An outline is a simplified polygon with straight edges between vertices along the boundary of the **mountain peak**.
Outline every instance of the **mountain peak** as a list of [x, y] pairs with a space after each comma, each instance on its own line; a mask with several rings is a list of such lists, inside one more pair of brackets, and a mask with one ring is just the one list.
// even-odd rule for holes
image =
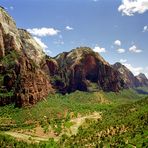
[[145, 79], [146, 79], [148, 78], [144, 75], [146, 74], [140, 73], [137, 77]]
[[127, 72], [131, 73], [131, 71], [125, 66], [119, 62], [116, 62], [113, 66], [116, 70], [117, 68], [119, 72], [123, 74], [123, 73]]
[[15, 26], [16, 24], [14, 20], [8, 13], [5, 9], [4, 7], [0, 6], [0, 23], [7, 24], [8, 25], [10, 25], [13, 26], [11, 25]]
[[71, 52], [75, 51], [80, 52], [93, 52], [93, 50], [89, 47], [78, 47], [76, 48], [71, 50]]

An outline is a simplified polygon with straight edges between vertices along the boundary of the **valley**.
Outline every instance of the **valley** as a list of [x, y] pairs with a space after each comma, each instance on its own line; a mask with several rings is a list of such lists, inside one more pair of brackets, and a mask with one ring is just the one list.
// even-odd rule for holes
[[[82, 144], [81, 146], [90, 147], [88, 146], [95, 147], [98, 143], [98, 145], [107, 146], [107, 145], [114, 146], [118, 145], [125, 146], [147, 146], [147, 120], [148, 114], [147, 105], [148, 101], [146, 95], [136, 93], [136, 90], [124, 90], [118, 93], [112, 93], [96, 92], [92, 93], [82, 92], [77, 91], [73, 93], [64, 95], [58, 94], [54, 95], [50, 95], [48, 99], [42, 101], [30, 108], [23, 109], [19, 108], [15, 108], [14, 105], [10, 105], [2, 107], [0, 107], [0, 134], [1, 136], [0, 143], [4, 145], [10, 146], [13, 142], [4, 142], [4, 137], [7, 137], [8, 141], [12, 138], [15, 143], [12, 144], [17, 143], [18, 147], [22, 144], [25, 148], [26, 145], [38, 147], [46, 146], [50, 145], [53, 147], [69, 147], [69, 146]], [[147, 88], [138, 88], [144, 90]], [[136, 141], [140, 139], [140, 143]], [[136, 135], [132, 138], [131, 137], [132, 135]]]
[[[22, 29], [18, 28], [13, 18], [8, 13], [6, 8], [0, 6], [0, 147], [5, 148], [9, 147], [14, 148], [90, 148], [114, 148], [118, 147], [131, 148], [148, 148], [148, 80], [146, 71], [143, 67], [133, 68], [130, 64], [117, 62], [112, 65], [101, 56], [100, 51], [106, 52], [106, 48], [97, 48], [98, 50], [83, 46], [73, 48], [62, 52], [53, 57], [49, 56], [41, 45], [47, 48], [36, 35], [43, 37], [47, 35], [52, 36], [62, 32], [51, 28], [43, 28], [39, 29], [40, 34], [33, 35], [34, 31], [38, 30], [37, 28], [31, 29]], [[128, 55], [131, 52], [139, 53], [143, 51], [135, 47], [129, 48]], [[116, 39], [116, 46], [121, 47], [121, 42]], [[119, 49], [118, 53], [125, 52], [125, 49]], [[59, 39], [63, 39], [63, 35], [59, 34]], [[67, 27], [69, 31], [74, 29]], [[127, 61], [123, 59], [119, 61]], [[68, 30], [63, 30], [63, 32]]]

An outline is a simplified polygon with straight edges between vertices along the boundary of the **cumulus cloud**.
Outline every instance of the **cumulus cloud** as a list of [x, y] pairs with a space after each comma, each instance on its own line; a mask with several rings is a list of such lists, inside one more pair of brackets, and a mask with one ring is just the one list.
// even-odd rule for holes
[[52, 36], [57, 35], [60, 31], [56, 29], [52, 28], [49, 28], [43, 27], [41, 28], [37, 28], [27, 29], [27, 31], [33, 35], [42, 37], [45, 36]]
[[115, 42], [114, 40], [114, 45], [119, 46], [121, 46], [121, 41], [120, 40], [116, 40]]
[[135, 76], [141, 73], [144, 73], [148, 78], [148, 67], [139, 67], [141, 66], [137, 67], [133, 66], [133, 65], [128, 63], [127, 60], [128, 59], [120, 59], [120, 62], [128, 68]]
[[120, 63], [126, 63], [127, 61], [127, 59], [120, 59]]
[[73, 30], [75, 29], [69, 26], [66, 26], [65, 29], [69, 31], [69, 30]]
[[46, 44], [42, 42], [42, 40], [41, 39], [37, 37], [33, 37], [40, 46], [44, 49], [48, 48]]
[[144, 26], [143, 28], [143, 32], [147, 32], [148, 30], [148, 26]]
[[33, 37], [36, 41], [43, 49], [44, 52], [48, 55], [50, 55], [52, 53], [48, 48], [48, 46], [44, 43], [43, 42], [40, 38], [36, 37]]
[[143, 67], [133, 67], [131, 64], [127, 63], [123, 63], [123, 65], [124, 65], [131, 71], [133, 71], [131, 72], [135, 75], [139, 75], [138, 74], [143, 72], [144, 68], [143, 70]]
[[118, 53], [124, 53], [125, 51], [126, 50], [122, 48], [118, 48], [120, 49], [117, 49]]
[[100, 48], [99, 46], [95, 46], [93, 50], [94, 51], [100, 53], [105, 53], [106, 51], [106, 49], [104, 48]]
[[121, 14], [123, 15], [132, 16], [136, 13], [142, 14], [143, 13], [147, 11], [148, 9], [148, 0], [122, 0], [122, 4], [118, 7], [118, 11], [123, 13]]
[[147, 66], [144, 70], [144, 72], [147, 78], [148, 78], [148, 68]]
[[129, 51], [134, 53], [138, 53], [142, 52], [142, 50], [138, 48], [134, 45], [133, 46], [129, 48]]

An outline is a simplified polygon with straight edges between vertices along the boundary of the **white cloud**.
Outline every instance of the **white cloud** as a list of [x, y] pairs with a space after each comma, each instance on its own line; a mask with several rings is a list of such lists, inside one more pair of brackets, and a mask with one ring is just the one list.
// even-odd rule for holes
[[99, 46], [95, 46], [93, 50], [93, 51], [101, 53], [103, 52], [104, 54], [106, 51], [106, 49], [104, 48], [100, 48]]
[[66, 26], [65, 29], [69, 31], [69, 30], [73, 30], [75, 29], [69, 26]]
[[44, 49], [48, 48], [46, 44], [43, 43], [40, 38], [36, 37], [33, 37], [40, 46]]
[[97, 2], [99, 0], [94, 0], [92, 1]]
[[48, 48], [48, 46], [44, 43], [43, 43], [41, 39], [37, 37], [33, 37], [36, 41], [43, 49], [44, 52], [48, 55], [50, 55], [52, 53]]
[[130, 53], [131, 52], [138, 53], [142, 52], [142, 50], [137, 48], [134, 44], [133, 46], [129, 48]]
[[120, 62], [127, 67], [135, 76], [141, 73], [144, 73], [148, 79], [148, 67], [135, 67], [132, 65], [123, 61], [124, 62]]
[[148, 9], [148, 0], [122, 0], [122, 4], [118, 7], [118, 11], [123, 13], [121, 14], [123, 15], [132, 16], [136, 13], [142, 14], [143, 13], [147, 11]]
[[117, 53], [124, 53], [125, 51], [125, 49], [120, 48], [116, 50], [119, 52]]
[[143, 32], [147, 32], [148, 30], [148, 26], [144, 26], [143, 31]]
[[127, 59], [120, 59], [120, 63], [126, 63], [127, 61]]
[[143, 72], [144, 68], [143, 70], [143, 67], [133, 67], [131, 64], [127, 63], [123, 63], [123, 65], [125, 65], [134, 75], [138, 75], [138, 74]]
[[144, 70], [144, 72], [147, 78], [148, 78], [148, 68], [147, 66]]
[[41, 28], [37, 28], [27, 29], [27, 31], [33, 35], [42, 37], [45, 36], [52, 36], [57, 35], [60, 31], [53, 28], [47, 28], [43, 27]]
[[119, 46], [121, 46], [121, 41], [120, 40], [116, 40], [115, 42], [114, 40], [114, 45]]

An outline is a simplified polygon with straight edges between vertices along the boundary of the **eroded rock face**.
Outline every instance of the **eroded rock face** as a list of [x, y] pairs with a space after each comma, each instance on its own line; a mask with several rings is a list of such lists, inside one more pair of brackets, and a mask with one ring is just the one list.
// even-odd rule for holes
[[52, 88], [50, 82], [49, 84], [49, 79], [47, 75], [45, 75], [45, 73], [39, 69], [38, 69], [31, 64], [29, 60], [24, 57], [22, 59], [22, 56], [19, 60], [19, 65], [16, 66], [21, 67], [17, 69], [20, 69], [19, 73], [17, 76], [17, 81], [18, 79], [17, 86], [15, 92], [16, 92], [15, 94], [17, 99], [16, 103], [19, 107], [20, 106], [32, 105], [36, 103], [40, 100], [44, 99], [45, 96], [46, 98], [50, 91], [51, 92], [52, 92]]
[[137, 76], [135, 77], [139, 80], [140, 86], [148, 86], [148, 80], [146, 76], [142, 73], [141, 73]]
[[7, 13], [4, 9], [0, 8], [0, 105], [3, 105], [8, 104], [13, 102], [19, 107], [32, 105], [36, 103], [40, 100], [47, 96], [49, 93], [53, 92], [49, 79], [49, 75], [41, 69], [41, 64], [46, 63], [45, 58], [45, 54], [44, 54], [42, 49], [31, 36], [27, 31], [19, 29], [20, 30], [17, 29], [14, 21]]
[[71, 92], [77, 90], [86, 91], [95, 90], [99, 90], [101, 89], [107, 91], [117, 91], [121, 88], [120, 77], [118, 77], [118, 72], [111, 67], [99, 54], [92, 51], [92, 49], [86, 47], [83, 47], [72, 50], [73, 51], [63, 53], [58, 55], [55, 59], [57, 61], [58, 65], [58, 74], [55, 74], [55, 81], [54, 85], [57, 86], [57, 89], [64, 93], [69, 92]]
[[132, 88], [142, 86], [144, 85], [140, 82], [140, 78], [142, 80], [139, 76], [139, 78], [134, 76], [132, 72], [126, 67], [120, 63], [115, 63], [113, 66], [113, 68], [117, 70], [117, 72], [118, 70], [120, 74], [123, 81], [124, 81], [125, 87], [126, 88]]
[[20, 39], [22, 43], [22, 49], [25, 55], [36, 63], [36, 65], [40, 65], [42, 61], [43, 61], [45, 57], [45, 53], [44, 53], [42, 48], [41, 47], [35, 40], [31, 35], [31, 34], [26, 31], [27, 30], [22, 29], [18, 29], [19, 35], [20, 35]]

